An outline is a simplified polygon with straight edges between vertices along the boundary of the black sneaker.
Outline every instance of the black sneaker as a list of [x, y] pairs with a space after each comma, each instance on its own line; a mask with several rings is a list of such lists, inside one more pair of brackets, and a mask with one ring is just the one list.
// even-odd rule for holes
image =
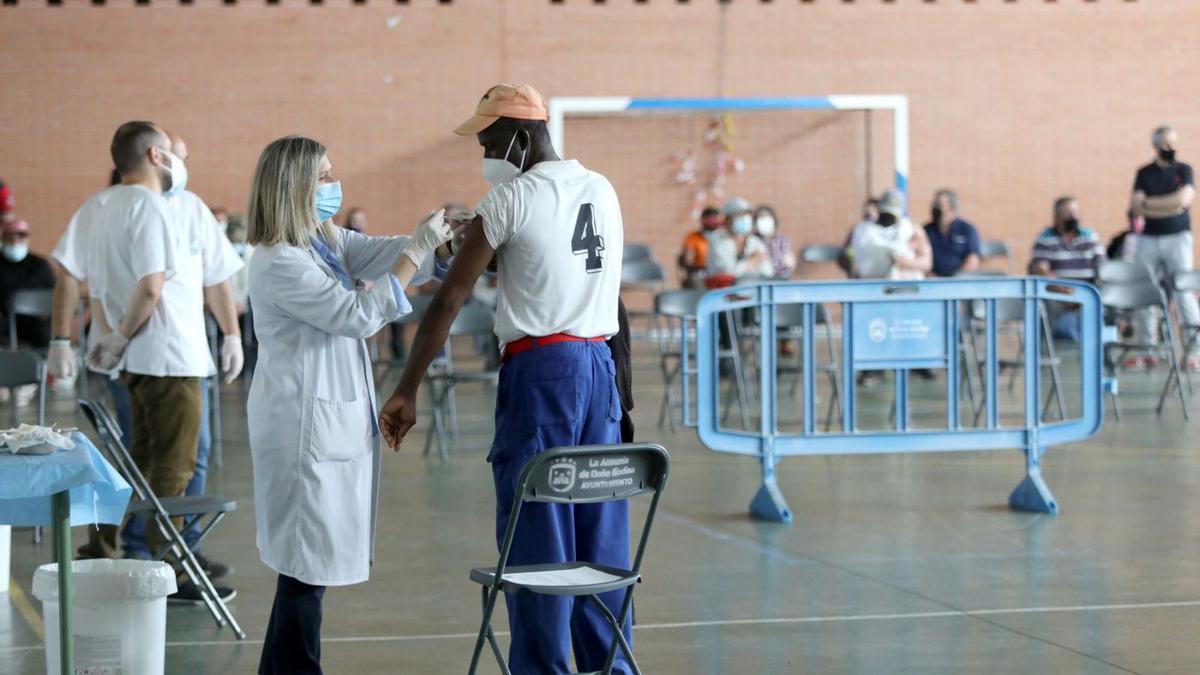
[[[203, 605], [204, 601], [199, 587], [189, 581], [179, 584], [177, 592], [169, 595], [167, 599], [169, 604], [192, 605]], [[236, 590], [228, 587], [218, 586], [214, 586], [217, 594], [223, 602], [228, 602], [235, 598], [237, 594]]]
[[216, 579], [224, 577], [231, 573], [232, 569], [228, 565], [210, 558], [200, 553], [194, 553], [194, 556], [202, 569], [210, 579]]

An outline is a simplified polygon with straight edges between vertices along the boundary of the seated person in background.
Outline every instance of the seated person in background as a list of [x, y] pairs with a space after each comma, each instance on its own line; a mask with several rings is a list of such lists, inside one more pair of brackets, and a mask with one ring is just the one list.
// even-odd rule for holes
[[1126, 212], [1127, 228], [1112, 238], [1106, 249], [1107, 259], [1131, 262], [1136, 261], [1136, 249], [1137, 235], [1141, 233], [1145, 226], [1145, 219], [1131, 209]]
[[[932, 267], [932, 254], [928, 238], [923, 230], [915, 227], [904, 214], [905, 198], [899, 191], [889, 190], [879, 200], [879, 214], [876, 221], [863, 221], [854, 228], [847, 243], [843, 264], [852, 276], [860, 278], [883, 278], [912, 280], [923, 279]], [[880, 258], [877, 251], [871, 249], [883, 249], [890, 258], [890, 264], [877, 265]]]
[[776, 214], [771, 206], [765, 204], [757, 207], [754, 213], [755, 230], [760, 239], [766, 244], [768, 256], [773, 270], [772, 276], [781, 279], [791, 279], [796, 267], [796, 257], [792, 249], [792, 243], [787, 236], [779, 233], [777, 229], [778, 225]]
[[683, 278], [681, 283], [684, 288], [703, 288], [707, 269], [708, 252], [709, 248], [708, 239], [711, 234], [722, 227], [724, 222], [720, 212], [716, 207], [708, 206], [703, 209], [700, 218], [700, 227], [687, 235], [683, 242], [681, 251], [678, 257], [678, 262]]
[[[0, 258], [0, 314], [4, 314], [0, 331], [6, 336], [3, 343], [6, 348], [11, 338], [8, 334], [8, 317], [12, 296], [18, 291], [28, 289], [54, 289], [56, 277], [49, 263], [45, 258], [29, 252], [28, 242], [30, 229], [26, 222], [13, 217], [5, 221], [0, 227], [0, 240], [2, 247]], [[51, 332], [49, 318], [18, 316], [16, 323], [17, 338], [19, 343], [41, 349], [48, 347]]]
[[958, 195], [950, 189], [940, 189], [935, 193], [931, 209], [931, 221], [923, 227], [932, 249], [932, 271], [934, 276], [949, 277], [963, 271], [970, 271], [979, 268], [981, 263], [980, 252], [980, 240], [976, 228], [968, 222], [958, 217], [960, 202]]
[[706, 286], [710, 288], [720, 288], [732, 285], [740, 276], [772, 277], [773, 271], [765, 243], [753, 233], [754, 221], [749, 202], [741, 198], [732, 198], [724, 206], [725, 223], [723, 227], [712, 232], [709, 237]]
[[[1038, 236], [1033, 247], [1029, 273], [1046, 277], [1085, 281], [1094, 283], [1099, 265], [1105, 258], [1105, 250], [1098, 237], [1093, 230], [1080, 226], [1080, 206], [1073, 197], [1063, 196], [1055, 201], [1053, 209], [1053, 225], [1047, 228]], [[1054, 337], [1078, 342], [1080, 335], [1080, 321], [1078, 312], [1071, 303], [1048, 302], [1047, 307]]]
[[362, 234], [367, 229], [367, 215], [364, 209], [356, 206], [351, 208], [348, 212], [344, 221], [343, 228]]

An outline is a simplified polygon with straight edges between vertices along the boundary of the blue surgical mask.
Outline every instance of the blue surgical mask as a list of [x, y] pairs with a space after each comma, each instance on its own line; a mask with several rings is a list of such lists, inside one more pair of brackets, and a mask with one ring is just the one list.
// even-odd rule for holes
[[734, 234], [739, 235], [747, 235], [751, 233], [753, 226], [753, 218], [748, 214], [735, 217], [732, 222], [731, 227]]
[[318, 183], [315, 193], [315, 206], [319, 221], [324, 222], [332, 218], [340, 209], [342, 202], [342, 192], [340, 182]]

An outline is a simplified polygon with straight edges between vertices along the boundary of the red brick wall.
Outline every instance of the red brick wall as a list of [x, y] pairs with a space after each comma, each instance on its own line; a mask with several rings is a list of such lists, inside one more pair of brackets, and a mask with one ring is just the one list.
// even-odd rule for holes
[[[317, 6], [292, 0], [271, 7], [257, 0], [227, 6], [208, 0], [185, 6], [162, 0], [140, 7], [124, 0], [99, 7], [70, 0], [60, 7], [24, 0], [0, 9], [0, 176], [15, 187], [19, 212], [35, 226], [34, 250], [48, 251], [74, 208], [107, 180], [110, 133], [131, 117], [154, 119], [185, 135], [191, 150], [192, 187], [210, 203], [242, 211], [256, 156], [267, 141], [298, 132], [324, 140], [345, 189], [347, 204], [366, 206], [376, 233], [407, 231], [422, 213], [448, 199], [472, 202], [485, 190], [476, 146], [449, 133], [489, 84], [502, 79], [529, 81], [549, 96], [588, 95], [675, 96], [897, 93], [911, 97], [913, 210], [923, 215], [931, 190], [946, 184], [960, 190], [965, 214], [990, 238], [1006, 239], [1023, 265], [1033, 232], [1046, 223], [1053, 197], [1068, 191], [1081, 198], [1085, 222], [1107, 235], [1119, 228], [1134, 169], [1150, 157], [1149, 131], [1162, 120], [1179, 126], [1182, 158], [1200, 163], [1200, 44], [1189, 33], [1200, 21], [1200, 3], [1194, 0], [924, 1], [753, 0], [672, 2], [514, 0], [351, 4], [336, 0]], [[738, 117], [738, 150], [748, 167], [730, 186], [749, 199], [780, 204], [782, 224], [798, 243], [840, 240], [863, 190], [861, 117], [808, 114], [789, 119]], [[658, 119], [644, 122], [600, 121], [568, 126], [568, 144], [585, 163], [609, 174], [625, 204], [628, 241], [652, 241], [666, 263], [686, 228], [687, 191], [673, 184], [666, 156], [698, 141], [702, 122]], [[876, 149], [890, 158], [887, 120], [877, 120]], [[887, 166], [874, 166], [875, 185], [882, 188]]]

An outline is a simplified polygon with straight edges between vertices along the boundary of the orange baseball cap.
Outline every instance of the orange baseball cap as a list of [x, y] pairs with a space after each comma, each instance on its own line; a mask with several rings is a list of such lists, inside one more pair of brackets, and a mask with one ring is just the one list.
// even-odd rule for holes
[[490, 88], [477, 105], [474, 115], [455, 129], [454, 134], [466, 136], [477, 134], [490, 126], [501, 117], [517, 119], [549, 121], [548, 106], [545, 98], [535, 89], [529, 85], [507, 84], [499, 84]]

